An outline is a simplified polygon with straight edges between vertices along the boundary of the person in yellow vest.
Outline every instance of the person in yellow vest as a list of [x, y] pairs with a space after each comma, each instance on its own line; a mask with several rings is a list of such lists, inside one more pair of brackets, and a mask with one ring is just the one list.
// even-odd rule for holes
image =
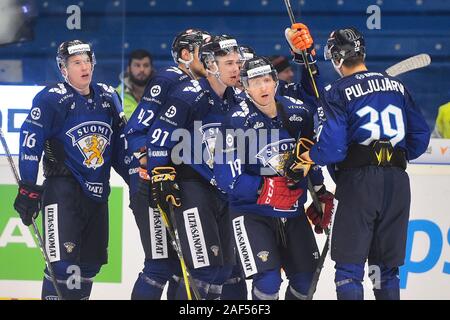
[[136, 108], [144, 93], [146, 85], [153, 76], [155, 72], [152, 63], [152, 55], [147, 51], [142, 49], [138, 49], [131, 52], [128, 62], [128, 66], [126, 72], [121, 77], [121, 82], [116, 89], [123, 102], [123, 109], [128, 120]]
[[435, 130], [434, 128], [433, 136], [439, 138], [450, 139], [450, 101], [440, 106], [438, 111], [438, 115], [436, 119]]

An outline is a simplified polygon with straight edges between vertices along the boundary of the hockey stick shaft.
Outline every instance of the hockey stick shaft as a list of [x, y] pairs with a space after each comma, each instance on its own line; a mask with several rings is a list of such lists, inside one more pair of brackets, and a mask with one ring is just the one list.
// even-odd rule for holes
[[328, 234], [326, 241], [321, 254], [319, 258], [315, 272], [314, 272], [312, 280], [307, 295], [306, 300], [312, 300], [314, 294], [316, 290], [319, 278], [324, 265], [325, 260], [329, 250], [329, 245], [330, 239]]
[[193, 291], [195, 299], [197, 300], [201, 300], [201, 296], [192, 277], [191, 278], [190, 272], [186, 264], [185, 260], [183, 256], [181, 242], [179, 237], [178, 230], [176, 222], [174, 208], [171, 202], [168, 203], [169, 207], [170, 215], [172, 221], [173, 231], [177, 245], [179, 249], [183, 262], [185, 272], [184, 273], [185, 281], [187, 281], [186, 284], [189, 284], [189, 289]]
[[[307, 54], [306, 50], [302, 50], [301, 53], [304, 63], [311, 81], [311, 84], [316, 98], [319, 99], [319, 94], [318, 90], [311, 67], [308, 62], [307, 58]], [[291, 22], [291, 25], [294, 25], [296, 23], [292, 8], [290, 2], [290, 0], [284, 0], [285, 6]]]
[[186, 267], [183, 255], [181, 251], [181, 249], [178, 245], [176, 238], [171, 225], [170, 226], [169, 220], [166, 213], [158, 206], [164, 223], [165, 224], [170, 236], [172, 246], [177, 254], [177, 255], [179, 259], [182, 272], [183, 279], [185, 284], [186, 291], [188, 300], [192, 300], [192, 296], [191, 294], [189, 281], [187, 268]]
[[[43, 240], [38, 229], [35, 219], [35, 217], [32, 217], [32, 223], [34, 232], [37, 239], [39, 247], [42, 253], [49, 272], [51, 280], [59, 299], [63, 301], [63, 297], [57, 283], [57, 280], [50, 262], [50, 260], [44, 246]], [[12, 157], [7, 144], [6, 139], [1, 128], [0, 129], [0, 140], [5, 152], [11, 169], [15, 178], [17, 184], [19, 185], [20, 179], [19, 175]]]
[[8, 162], [15, 178], [17, 184], [19, 184], [20, 178], [14, 162], [13, 160], [7, 144], [6, 139], [0, 126], [0, 137], [2, 145], [7, 157]]
[[[306, 300], [312, 300], [314, 294], [316, 290], [320, 275], [324, 265], [325, 259], [327, 255], [329, 248], [329, 244], [330, 232], [329, 228], [325, 228], [324, 231], [327, 236], [326, 241], [321, 254], [309, 288]], [[323, 218], [323, 213], [321, 204], [318, 198], [311, 181], [310, 177], [308, 175], [308, 189], [310, 193], [314, 205], [316, 209], [321, 215]]]
[[[158, 206], [161, 216], [170, 236], [172, 246], [177, 254], [179, 259], [186, 290], [188, 300], [192, 300], [191, 288], [193, 293], [196, 300], [201, 300], [201, 296], [192, 277], [184, 259], [182, 251], [181, 243], [179, 239], [178, 232], [173, 221], [171, 225], [169, 218], [166, 213]], [[173, 208], [172, 204], [169, 204], [169, 208], [172, 222], [175, 217]]]

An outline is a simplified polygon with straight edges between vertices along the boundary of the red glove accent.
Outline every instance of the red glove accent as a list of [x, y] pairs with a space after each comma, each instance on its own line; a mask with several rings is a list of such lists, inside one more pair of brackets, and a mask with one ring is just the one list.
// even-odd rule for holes
[[323, 214], [322, 218], [321, 215], [316, 209], [313, 202], [306, 210], [306, 214], [311, 221], [314, 226], [315, 224], [315, 233], [319, 234], [323, 233], [323, 230], [329, 227], [334, 210], [334, 202], [333, 204], [334, 196], [331, 192], [326, 191], [319, 195], [318, 196], [319, 202], [321, 203]]
[[256, 204], [263, 205], [269, 205], [275, 208], [285, 210], [291, 209], [292, 207], [297, 201], [304, 191], [301, 188], [292, 190], [288, 186], [288, 179], [285, 177], [264, 177], [264, 181], [262, 189], [259, 197]]
[[139, 177], [144, 180], [149, 181], [151, 179], [146, 168], [139, 167]]
[[291, 35], [290, 39], [293, 46], [301, 51], [307, 50], [307, 49], [311, 47], [313, 43], [313, 39], [311, 35], [307, 26], [301, 23], [296, 23], [291, 26], [291, 30], [292, 29], [297, 31]]

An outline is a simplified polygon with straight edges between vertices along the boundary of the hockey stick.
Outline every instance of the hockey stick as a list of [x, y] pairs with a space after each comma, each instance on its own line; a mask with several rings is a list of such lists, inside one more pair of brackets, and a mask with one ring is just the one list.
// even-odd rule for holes
[[427, 54], [419, 54], [406, 59], [395, 64], [385, 70], [387, 74], [394, 77], [407, 72], [428, 66], [431, 62], [431, 57]]
[[201, 300], [201, 296], [192, 277], [184, 259], [182, 251], [181, 242], [178, 233], [175, 220], [175, 216], [173, 206], [171, 203], [168, 203], [172, 224], [170, 222], [166, 213], [158, 204], [158, 206], [161, 216], [170, 236], [172, 245], [179, 259], [182, 271], [183, 279], [185, 284], [188, 300], [192, 300], [191, 288], [193, 293], [196, 300]]
[[[313, 86], [314, 93], [317, 99], [319, 99], [319, 92], [314, 78], [313, 73], [307, 59], [307, 54], [306, 50], [302, 50], [301, 53], [302, 58], [304, 62], [306, 68], [310, 77], [312, 88]], [[296, 23], [292, 8], [290, 2], [290, 0], [284, 0], [285, 5], [291, 22], [291, 25], [294, 25]]]
[[[35, 235], [38, 240], [39, 247], [43, 255], [48, 270], [50, 274], [50, 277], [54, 287], [59, 299], [63, 301], [63, 297], [58, 287], [57, 280], [52, 267], [47, 253], [44, 247], [43, 241], [37, 226], [34, 215], [32, 218], [32, 223]], [[9, 163], [17, 184], [19, 185], [20, 179], [18, 172], [14, 163], [10, 152], [5, 138], [2, 130], [0, 127], [0, 140], [6, 154]]]
[[[306, 300], [312, 300], [314, 294], [316, 290], [319, 278], [324, 265], [325, 259], [328, 253], [329, 248], [330, 232], [328, 227], [323, 229], [326, 235], [326, 241], [318, 261], [317, 266], [312, 278], [311, 282], [310, 287], [307, 294]], [[314, 205], [316, 209], [321, 215], [323, 217], [322, 207], [313, 186], [309, 176], [308, 177], [308, 189], [310, 192]]]
[[[328, 228], [325, 228], [325, 232], [327, 236], [326, 242], [321, 254], [320, 258], [309, 289], [308, 291], [307, 300], [311, 300], [316, 288], [321, 271], [323, 267], [324, 261], [328, 251], [329, 236], [329, 232]], [[316, 98], [319, 100], [320, 98], [316, 83], [310, 66], [307, 59], [307, 54], [306, 50], [302, 50], [301, 53], [304, 62], [309, 75], [314, 92]], [[308, 189], [310, 193], [313, 200], [313, 203], [316, 209], [320, 214], [323, 218], [323, 213], [322, 208], [309, 176], [308, 177]], [[292, 25], [296, 23], [292, 8], [289, 0], [284, 0], [285, 5]]]

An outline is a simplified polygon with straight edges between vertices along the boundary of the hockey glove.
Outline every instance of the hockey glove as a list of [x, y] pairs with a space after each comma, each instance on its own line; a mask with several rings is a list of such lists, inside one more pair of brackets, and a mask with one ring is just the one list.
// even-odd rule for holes
[[297, 23], [288, 28], [285, 31], [285, 36], [288, 43], [291, 49], [293, 56], [293, 62], [300, 64], [305, 64], [302, 54], [302, 51], [306, 50], [306, 54], [307, 60], [309, 65], [316, 63], [316, 53], [313, 44], [313, 40], [308, 28], [305, 24]]
[[311, 35], [307, 26], [301, 23], [295, 23], [289, 28], [285, 28], [285, 36], [293, 52], [300, 53], [312, 47], [313, 43], [313, 39]]
[[298, 182], [307, 175], [310, 169], [314, 162], [307, 161], [301, 158], [301, 154], [310, 150], [314, 143], [310, 140], [306, 138], [300, 138], [297, 143], [295, 149], [290, 153], [285, 162], [284, 167], [285, 176], [291, 180]]
[[292, 189], [287, 186], [288, 181], [286, 177], [264, 177], [263, 183], [259, 193], [257, 204], [262, 205], [269, 205], [275, 208], [285, 210], [291, 209], [292, 207], [297, 201], [304, 191], [300, 188], [296, 189]]
[[174, 206], [179, 207], [181, 206], [180, 191], [178, 184], [175, 182], [176, 174], [176, 170], [172, 167], [155, 167], [152, 171], [151, 179], [152, 185], [151, 187], [152, 191], [152, 199], [153, 201], [152, 206], [156, 208], [157, 207], [163, 210], [167, 214], [169, 214], [169, 202]]
[[306, 214], [314, 226], [315, 226], [314, 231], [318, 234], [323, 233], [323, 230], [329, 227], [334, 210], [334, 195], [330, 192], [326, 190], [325, 186], [321, 186], [323, 187], [317, 192], [318, 199], [321, 204], [323, 216], [318, 212], [313, 203], [306, 209]]
[[38, 215], [41, 208], [41, 197], [44, 190], [44, 186], [41, 186], [20, 181], [19, 186], [18, 193], [14, 203], [14, 208], [19, 214], [24, 225], [28, 226], [32, 224], [32, 218], [37, 218]]

